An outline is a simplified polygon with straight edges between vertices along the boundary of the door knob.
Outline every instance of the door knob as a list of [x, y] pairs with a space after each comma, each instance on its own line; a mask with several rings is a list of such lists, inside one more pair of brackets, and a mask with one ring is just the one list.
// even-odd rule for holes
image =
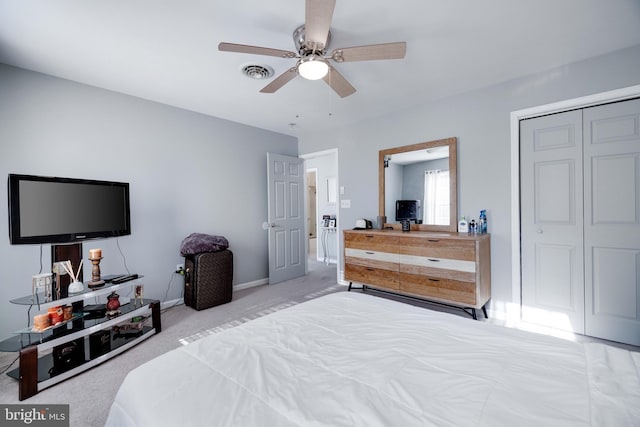
[[262, 226], [263, 230], [266, 230], [270, 228], [275, 228], [276, 226], [276, 224], [274, 223], [263, 222]]

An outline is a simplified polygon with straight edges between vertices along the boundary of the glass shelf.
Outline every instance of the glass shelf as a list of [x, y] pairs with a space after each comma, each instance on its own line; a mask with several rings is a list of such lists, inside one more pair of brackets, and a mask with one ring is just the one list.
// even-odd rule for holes
[[14, 334], [43, 334], [47, 332], [52, 331], [57, 328], [65, 326], [69, 323], [82, 318], [88, 315], [88, 313], [73, 313], [72, 318], [68, 320], [60, 322], [54, 325], [52, 325], [44, 329], [40, 330], [36, 330], [31, 327], [25, 328], [21, 330], [14, 332]]
[[40, 310], [55, 306], [70, 304], [74, 302], [81, 301], [108, 294], [117, 290], [132, 286], [137, 281], [145, 276], [138, 276], [137, 278], [129, 281], [117, 284], [107, 284], [104, 286], [97, 288], [89, 288], [85, 283], [85, 289], [80, 292], [71, 294], [67, 297], [56, 300], [46, 301], [45, 300], [44, 294], [40, 293], [36, 295], [29, 295], [9, 301], [14, 304], [33, 306], [38, 306]]
[[[98, 359], [109, 358], [104, 354], [100, 354], [99, 356], [95, 356], [88, 352], [84, 349], [82, 358], [77, 364], [62, 368], [56, 368], [54, 362], [52, 352], [37, 359], [37, 382], [41, 383], [45, 381], [50, 380], [73, 369], [81, 370], [82, 365], [94, 361], [102, 361]], [[145, 326], [137, 333], [124, 336], [118, 335], [113, 331], [110, 331], [110, 346], [109, 350], [106, 354], [112, 353], [114, 355], [119, 353], [118, 348], [126, 348], [127, 344], [131, 344], [138, 340], [145, 337], [149, 333], [154, 331], [153, 327]], [[20, 380], [20, 368], [19, 367], [7, 372], [7, 375], [17, 380]]]
[[[79, 331], [98, 328], [102, 324], [119, 318], [119, 322], [126, 322], [128, 314], [133, 312], [154, 302], [152, 299], [143, 299], [141, 303], [140, 300], [132, 299], [119, 307], [119, 314], [112, 316], [108, 316], [104, 313], [98, 317], [93, 317], [89, 312], [79, 313], [74, 313], [74, 318], [65, 322], [61, 323], [42, 331], [34, 331], [31, 326], [13, 333], [21, 337], [18, 343], [7, 341], [6, 346], [18, 347], [10, 351], [18, 351], [23, 348], [36, 344], [42, 344], [52, 340], [56, 340], [62, 337]], [[78, 319], [78, 323], [73, 321]], [[67, 329], [62, 327], [67, 325]]]
[[105, 315], [97, 318], [85, 317], [84, 322], [84, 328], [89, 328], [117, 318], [120, 318], [122, 322], [126, 321], [126, 316], [130, 313], [141, 308], [142, 307], [147, 306], [155, 300], [148, 299], [143, 299], [141, 304], [140, 300], [131, 299], [129, 302], [122, 304], [119, 308], [120, 313], [115, 316], [109, 316]]

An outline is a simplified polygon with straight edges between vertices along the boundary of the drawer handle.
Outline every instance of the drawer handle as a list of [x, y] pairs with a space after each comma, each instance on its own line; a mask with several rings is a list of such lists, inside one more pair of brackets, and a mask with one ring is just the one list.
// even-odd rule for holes
[[439, 279], [429, 278], [429, 280], [434, 282], [438, 282], [440, 281]]
[[440, 260], [436, 259], [428, 259], [428, 261], [433, 262], [440, 262]]
[[373, 238], [375, 236], [373, 235], [365, 235], [365, 237], [369, 238]]
[[374, 271], [374, 268], [368, 267], [366, 267], [366, 270], [369, 271]]
[[376, 253], [374, 252], [365, 251], [366, 254], [373, 255]]
[[440, 241], [437, 239], [428, 239], [429, 242], [437, 243]]

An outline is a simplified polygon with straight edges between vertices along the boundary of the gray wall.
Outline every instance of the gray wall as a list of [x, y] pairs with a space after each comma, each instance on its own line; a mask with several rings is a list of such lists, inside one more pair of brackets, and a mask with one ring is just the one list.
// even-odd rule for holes
[[[537, 74], [418, 106], [384, 117], [332, 132], [301, 135], [299, 141], [301, 153], [313, 152], [332, 147], [339, 147], [340, 183], [346, 189], [342, 198], [351, 200], [351, 209], [340, 209], [341, 228], [360, 217], [376, 217], [378, 206], [377, 182], [378, 176], [378, 150], [450, 137], [458, 137], [458, 165], [459, 215], [477, 218], [480, 209], [487, 209], [488, 229], [491, 234], [492, 272], [492, 310], [504, 311], [512, 298], [511, 277], [510, 148], [510, 112], [531, 107], [640, 84], [640, 45]], [[354, 96], [367, 96], [358, 92]]]
[[[294, 156], [298, 154], [297, 140], [292, 137], [242, 125], [104, 90], [0, 64], [0, 177], [5, 181], [8, 173], [16, 173], [123, 181], [130, 183], [132, 235], [86, 242], [84, 246], [85, 259], [90, 248], [103, 248], [102, 274], [125, 272], [125, 266], [117, 246], [118, 242], [130, 271], [144, 275], [145, 296], [165, 300], [177, 299], [182, 296], [182, 276], [174, 275], [175, 265], [184, 261], [178, 251], [182, 239], [192, 232], [226, 235], [234, 254], [234, 285], [265, 280], [268, 276], [268, 260], [267, 233], [260, 228], [267, 215], [266, 180], [266, 152], [271, 152]], [[40, 245], [9, 245], [7, 208], [0, 211], [0, 260], [2, 268], [2, 282], [0, 286], [0, 339], [7, 337], [15, 330], [26, 326], [27, 309], [10, 304], [8, 300], [31, 293], [31, 276], [40, 272]], [[42, 272], [50, 272], [50, 244], [42, 247]], [[7, 204], [6, 183], [0, 186], [0, 200]], [[90, 277], [90, 269], [85, 269], [85, 281]]]

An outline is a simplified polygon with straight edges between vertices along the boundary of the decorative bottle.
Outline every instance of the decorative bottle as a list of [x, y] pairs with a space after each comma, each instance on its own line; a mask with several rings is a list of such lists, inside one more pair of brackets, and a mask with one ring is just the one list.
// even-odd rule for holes
[[488, 232], [487, 231], [487, 223], [486, 210], [481, 210], [480, 212], [479, 225], [479, 232], [483, 234]]
[[106, 309], [111, 312], [114, 312], [118, 310], [120, 306], [119, 296], [115, 291], [108, 295], [107, 298]]
[[468, 224], [465, 217], [463, 216], [460, 220], [458, 224], [458, 232], [461, 233], [466, 233], [469, 231]]

